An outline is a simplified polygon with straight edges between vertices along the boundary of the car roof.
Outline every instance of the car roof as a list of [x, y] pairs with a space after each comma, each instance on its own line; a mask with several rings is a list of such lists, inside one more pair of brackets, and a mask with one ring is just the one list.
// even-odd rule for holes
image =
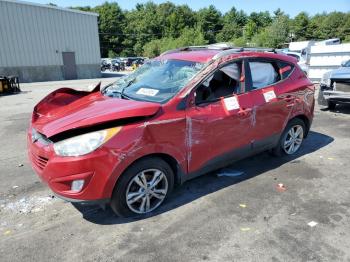
[[206, 63], [212, 60], [225, 57], [229, 57], [232, 59], [243, 57], [254, 57], [267, 58], [281, 60], [292, 63], [297, 63], [297, 59], [282, 52], [277, 53], [272, 49], [258, 49], [251, 48], [243, 49], [245, 48], [220, 49], [216, 49], [202, 48], [197, 49], [183, 48], [169, 51], [161, 55], [157, 59], [167, 60], [171, 59], [176, 60], [181, 60], [202, 63]]
[[213, 50], [208, 49], [204, 50], [184, 51], [173, 52], [162, 55], [161, 58], [166, 60], [168, 59], [172, 59], [190, 61], [201, 63], [205, 63], [208, 62], [213, 59], [214, 56], [220, 52], [222, 51], [220, 50]]

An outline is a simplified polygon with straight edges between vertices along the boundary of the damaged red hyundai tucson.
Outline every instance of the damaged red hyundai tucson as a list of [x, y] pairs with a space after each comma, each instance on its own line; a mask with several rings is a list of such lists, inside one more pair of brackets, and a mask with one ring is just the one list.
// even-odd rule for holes
[[151, 212], [160, 206], [170, 194], [174, 186], [190, 179], [228, 165], [237, 160], [268, 150], [279, 156], [296, 154], [308, 133], [313, 119], [314, 103], [314, 86], [301, 70], [294, 58], [268, 49], [250, 49], [225, 46], [210, 45], [184, 48], [169, 51], [147, 62], [133, 73], [120, 78], [115, 82], [102, 88], [98, 86], [91, 92], [62, 88], [51, 93], [35, 106], [28, 134], [28, 153], [32, 166], [43, 182], [47, 184], [57, 196], [72, 202], [109, 203], [114, 212], [120, 216], [142, 215]]

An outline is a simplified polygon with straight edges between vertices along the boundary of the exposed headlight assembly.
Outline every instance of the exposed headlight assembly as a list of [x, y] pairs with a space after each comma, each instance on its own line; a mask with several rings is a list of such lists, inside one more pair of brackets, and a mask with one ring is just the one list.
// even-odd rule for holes
[[54, 143], [54, 150], [57, 155], [62, 156], [81, 156], [90, 153], [98, 148], [121, 130], [121, 127], [112, 128], [88, 133], [70, 138]]

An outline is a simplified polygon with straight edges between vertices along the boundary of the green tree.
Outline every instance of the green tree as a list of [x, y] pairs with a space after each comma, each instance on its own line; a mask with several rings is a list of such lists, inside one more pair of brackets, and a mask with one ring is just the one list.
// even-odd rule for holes
[[206, 41], [207, 39], [209, 43], [214, 43], [215, 39], [216, 33], [222, 29], [221, 13], [212, 5], [211, 4], [208, 8], [204, 8], [200, 9], [197, 13], [197, 23], [200, 29], [203, 33], [205, 37]]
[[180, 5], [182, 6], [177, 6], [174, 11], [168, 18], [169, 27], [167, 33], [173, 37], [177, 37], [182, 34], [180, 33], [187, 27], [194, 28], [195, 26], [196, 20], [195, 13], [186, 5]]
[[188, 45], [221, 42], [232, 42], [238, 46], [253, 46], [282, 47], [289, 39], [289, 32], [293, 32], [295, 36], [294, 40], [322, 40], [337, 37], [344, 41], [350, 41], [350, 12], [335, 12], [318, 14], [311, 16], [304, 12], [299, 13], [295, 18], [291, 19], [280, 9], [275, 10], [271, 16], [269, 12], [253, 12], [248, 15], [241, 10], [237, 10], [233, 7], [223, 15], [212, 5], [195, 12], [186, 5], [177, 5], [169, 1], [159, 4], [150, 1], [142, 4], [136, 4], [134, 9], [122, 11], [118, 4], [114, 2], [104, 4], [94, 7], [86, 6], [70, 8], [90, 12], [95, 12], [99, 14], [98, 23], [100, 36], [101, 56], [132, 56], [146, 54], [153, 56], [167, 49]]
[[106, 2], [100, 6], [96, 6], [93, 10], [99, 14], [98, 20], [98, 24], [100, 36], [101, 56], [104, 57], [108, 56], [109, 49], [115, 52], [120, 51], [121, 47], [121, 44], [124, 39], [122, 32], [125, 25], [125, 17], [121, 9], [117, 3], [110, 3]]
[[89, 6], [83, 6], [81, 7], [77, 6], [79, 7], [70, 7], [68, 8], [72, 9], [88, 12], [94, 12], [94, 9]]
[[325, 18], [321, 24], [320, 29], [321, 33], [321, 37], [325, 39], [330, 38], [334, 38], [339, 37], [344, 40], [345, 36], [346, 35], [341, 35], [343, 26], [346, 19], [346, 14], [345, 14], [341, 12], [330, 12]]
[[258, 32], [258, 27], [254, 21], [252, 20], [250, 18], [244, 28], [243, 34], [246, 39], [249, 40]]
[[249, 17], [249, 19], [253, 21], [259, 29], [264, 28], [270, 25], [271, 24], [273, 19], [271, 17], [269, 12], [267, 11], [263, 12], [256, 13], [258, 12], [252, 12]]
[[309, 18], [307, 13], [305, 12], [301, 12], [292, 20], [291, 25], [291, 31], [294, 33], [296, 41], [297, 40], [305, 40], [309, 38], [311, 38], [309, 37], [307, 29], [309, 25]]
[[268, 37], [267, 42], [264, 46], [276, 48], [278, 48], [282, 47], [284, 43], [286, 43], [288, 39], [289, 29], [289, 19], [288, 17], [284, 15], [279, 15], [274, 21], [266, 30], [268, 31], [266, 33]]
[[222, 22], [223, 20], [223, 27], [221, 31], [217, 33], [216, 38], [217, 42], [226, 42], [231, 40], [237, 38], [241, 37], [243, 34], [243, 28], [246, 23], [247, 18], [246, 14], [242, 11], [237, 11], [233, 6], [223, 17]]
[[143, 55], [147, 57], [154, 57], [168, 50], [177, 48], [182, 47], [194, 45], [203, 45], [208, 43], [200, 29], [188, 28], [188, 27], [183, 30], [182, 34], [178, 38], [166, 37], [159, 39], [153, 40], [148, 43], [144, 46], [144, 50]]

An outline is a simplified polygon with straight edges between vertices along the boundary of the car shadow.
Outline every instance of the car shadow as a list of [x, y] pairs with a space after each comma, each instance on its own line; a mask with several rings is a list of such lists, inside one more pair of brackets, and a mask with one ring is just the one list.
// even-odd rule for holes
[[345, 114], [350, 114], [350, 104], [338, 104], [334, 110], [332, 110], [330, 111], [334, 113]]
[[350, 104], [337, 104], [336, 108], [331, 110], [327, 108], [321, 108], [320, 110], [324, 112], [338, 113], [341, 114], [350, 114]]
[[95, 224], [107, 225], [128, 223], [155, 216], [177, 208], [204, 196], [241, 182], [247, 180], [276, 168], [288, 162], [298, 163], [297, 158], [314, 152], [326, 146], [335, 140], [331, 137], [311, 130], [308, 137], [304, 142], [298, 153], [292, 156], [274, 157], [267, 152], [262, 153], [257, 155], [237, 162], [225, 168], [226, 169], [239, 170], [245, 172], [239, 176], [226, 176], [218, 177], [217, 174], [221, 171], [218, 170], [186, 182], [181, 186], [175, 188], [165, 203], [157, 210], [145, 216], [129, 218], [120, 218], [115, 215], [108, 205], [105, 209], [95, 206], [90, 206], [74, 203], [72, 204], [78, 211], [82, 213], [84, 219]]

